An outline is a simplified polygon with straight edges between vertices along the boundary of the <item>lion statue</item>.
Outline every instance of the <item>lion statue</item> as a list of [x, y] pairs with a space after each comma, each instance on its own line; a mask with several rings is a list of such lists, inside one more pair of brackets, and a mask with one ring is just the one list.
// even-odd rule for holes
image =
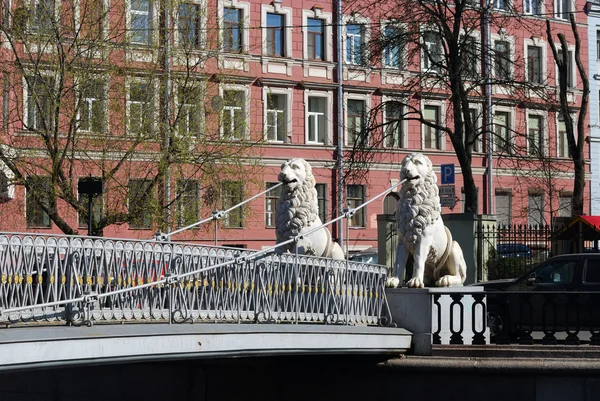
[[[278, 179], [283, 185], [276, 211], [276, 227], [277, 243], [284, 242], [323, 224], [319, 216], [317, 193], [315, 187], [315, 179], [312, 173], [312, 168], [304, 159], [296, 158], [287, 161], [282, 164]], [[295, 252], [297, 247], [300, 254], [322, 257], [328, 257], [341, 260], [345, 259], [344, 253], [340, 245], [332, 240], [330, 232], [326, 226], [299, 240], [297, 244], [291, 243], [277, 248], [278, 253], [289, 252]]]
[[436, 175], [433, 171], [431, 160], [421, 153], [412, 153], [404, 158], [401, 165], [400, 178], [402, 182], [396, 215], [398, 238], [395, 270], [399, 279], [403, 280], [405, 268], [409, 254], [413, 255], [414, 261], [413, 276], [407, 283], [407, 287], [418, 288], [434, 285], [438, 287], [447, 287], [464, 283], [466, 276], [466, 263], [460, 245], [452, 239], [451, 233], [443, 223], [441, 216], [441, 208]]

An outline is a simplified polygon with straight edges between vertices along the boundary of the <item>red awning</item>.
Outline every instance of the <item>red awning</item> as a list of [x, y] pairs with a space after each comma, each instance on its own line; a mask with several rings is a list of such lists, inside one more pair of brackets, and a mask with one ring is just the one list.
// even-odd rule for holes
[[590, 240], [600, 240], [600, 216], [577, 216], [570, 221], [555, 234], [553, 238], [560, 240], [564, 240], [581, 239], [585, 241]]

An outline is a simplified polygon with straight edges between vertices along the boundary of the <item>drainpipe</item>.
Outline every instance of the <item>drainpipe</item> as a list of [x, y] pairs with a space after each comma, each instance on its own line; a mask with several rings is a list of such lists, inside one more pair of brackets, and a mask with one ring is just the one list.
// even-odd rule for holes
[[[337, 10], [337, 64], [337, 83], [338, 81], [337, 96], [338, 114], [337, 119], [338, 123], [337, 128], [337, 210], [338, 217], [344, 211], [344, 193], [343, 170], [344, 133], [343, 114], [343, 59], [342, 16], [342, 0], [336, 0]], [[340, 219], [337, 224], [338, 240], [344, 250], [344, 219]], [[347, 252], [347, 248], [343, 251]]]
[[491, 73], [491, 38], [490, 15], [490, 9], [493, 0], [488, 0], [485, 9], [485, 41], [486, 45], [485, 54], [486, 84], [486, 97], [487, 141], [487, 160], [488, 168], [487, 172], [488, 184], [488, 191], [487, 214], [492, 216], [493, 212], [493, 168], [492, 164], [493, 160], [493, 142], [492, 125], [493, 121], [492, 110], [492, 96]]

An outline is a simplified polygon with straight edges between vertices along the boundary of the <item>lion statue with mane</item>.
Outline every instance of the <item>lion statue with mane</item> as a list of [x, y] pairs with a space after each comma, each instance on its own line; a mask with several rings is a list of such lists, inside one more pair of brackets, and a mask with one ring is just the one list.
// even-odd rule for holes
[[466, 276], [466, 263], [460, 245], [453, 239], [449, 230], [444, 224], [441, 217], [441, 208], [436, 175], [433, 171], [431, 160], [421, 153], [413, 153], [405, 157], [401, 165], [400, 178], [402, 182], [396, 215], [398, 238], [395, 270], [399, 279], [403, 280], [405, 267], [410, 253], [414, 259], [413, 276], [407, 283], [407, 287], [420, 288], [427, 286], [447, 287], [464, 283]]
[[[312, 168], [304, 159], [296, 158], [287, 161], [282, 164], [278, 179], [283, 185], [276, 211], [276, 229], [277, 243], [284, 242], [295, 237], [306, 233], [322, 224], [319, 214], [317, 193], [315, 187], [315, 179], [312, 173]], [[328, 257], [341, 260], [345, 259], [343, 251], [339, 244], [333, 241], [330, 232], [327, 227], [323, 227], [301, 239], [296, 244], [292, 243], [277, 248], [278, 253], [289, 252], [295, 252], [297, 248], [299, 254], [309, 255], [321, 257]]]

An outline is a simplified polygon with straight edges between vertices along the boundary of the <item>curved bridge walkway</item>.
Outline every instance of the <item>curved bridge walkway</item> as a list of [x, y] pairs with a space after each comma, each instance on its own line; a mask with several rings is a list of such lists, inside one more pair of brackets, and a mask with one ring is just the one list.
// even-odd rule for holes
[[[274, 253], [150, 240], [128, 240], [56, 235], [0, 233], [0, 356], [0, 369], [28, 368], [48, 364], [73, 364], [92, 360], [158, 358], [176, 358], [227, 355], [328, 352], [403, 353], [410, 347], [411, 335], [405, 330], [381, 326], [392, 326], [384, 289], [387, 276], [387, 267], [289, 254], [279, 255]], [[176, 323], [206, 323], [180, 325]]]

